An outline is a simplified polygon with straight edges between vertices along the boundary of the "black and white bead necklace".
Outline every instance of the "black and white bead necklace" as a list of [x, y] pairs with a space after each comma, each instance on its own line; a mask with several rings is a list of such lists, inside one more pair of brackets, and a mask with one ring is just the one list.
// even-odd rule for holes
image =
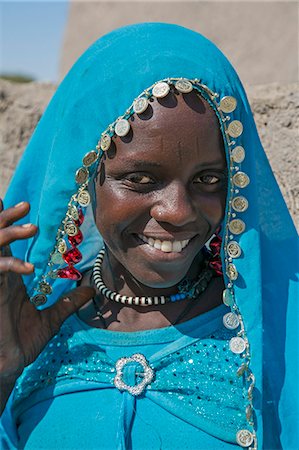
[[130, 305], [140, 306], [159, 305], [183, 300], [196, 298], [205, 291], [209, 283], [213, 276], [213, 270], [209, 268], [204, 268], [197, 279], [195, 281], [191, 282], [187, 280], [183, 280], [178, 286], [178, 293], [169, 296], [137, 297], [122, 295], [107, 288], [102, 278], [102, 265], [105, 254], [105, 249], [102, 249], [99, 253], [96, 259], [93, 270], [93, 278], [96, 286], [100, 293], [108, 299], [114, 301], [125, 304]]

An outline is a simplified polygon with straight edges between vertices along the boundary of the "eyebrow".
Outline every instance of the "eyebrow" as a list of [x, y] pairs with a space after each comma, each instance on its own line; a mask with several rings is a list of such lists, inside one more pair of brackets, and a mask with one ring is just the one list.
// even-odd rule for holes
[[[161, 167], [161, 164], [157, 162], [151, 161], [143, 160], [137, 159], [139, 160], [128, 161], [127, 163], [131, 166], [137, 169], [152, 168], [157, 168]], [[124, 165], [126, 165], [126, 162], [124, 162]]]
[[[161, 168], [163, 164], [156, 162], [152, 161], [142, 160], [138, 159], [140, 160], [126, 161], [124, 162], [124, 166], [128, 165], [127, 164], [131, 167], [135, 169], [142, 169]], [[225, 168], [225, 161], [221, 159], [216, 160], [203, 162], [195, 165], [194, 166], [195, 170], [203, 169], [216, 166], [221, 168]]]

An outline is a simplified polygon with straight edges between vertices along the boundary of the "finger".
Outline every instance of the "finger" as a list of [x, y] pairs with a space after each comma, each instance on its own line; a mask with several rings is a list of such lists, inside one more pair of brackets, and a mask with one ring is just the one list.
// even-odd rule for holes
[[3, 202], [1, 198], [0, 199], [0, 213], [3, 209]]
[[25, 275], [31, 274], [34, 270], [34, 265], [28, 262], [25, 262], [17, 258], [11, 256], [9, 257], [0, 257], [0, 273], [7, 272], [12, 272]]
[[21, 225], [15, 226], [13, 225], [3, 229], [0, 229], [0, 247], [6, 246], [7, 245], [16, 240], [29, 238], [35, 235], [38, 229], [35, 225], [31, 224], [23, 224], [25, 225]]
[[0, 228], [4, 228], [10, 225], [16, 221], [26, 216], [30, 210], [30, 206], [28, 202], [22, 202], [12, 207], [5, 209], [3, 209], [3, 203], [1, 200], [0, 209]]
[[55, 328], [59, 329], [63, 321], [79, 309], [86, 303], [93, 298], [96, 292], [94, 288], [87, 286], [80, 286], [65, 294], [55, 305], [44, 312], [50, 315], [49, 319]]

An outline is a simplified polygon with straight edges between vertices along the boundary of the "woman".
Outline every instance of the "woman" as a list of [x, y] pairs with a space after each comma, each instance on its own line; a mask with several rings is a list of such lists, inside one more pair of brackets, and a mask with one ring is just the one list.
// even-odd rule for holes
[[[296, 448], [296, 408], [292, 405], [297, 367], [295, 345], [295, 231], [261, 146], [243, 88], [230, 64], [214, 45], [198, 34], [175, 25], [141, 24], [114, 31], [94, 44], [75, 65], [57, 91], [32, 138], [9, 189], [1, 217], [1, 247], [11, 243], [14, 257], [3, 255], [0, 261], [4, 288], [2, 292], [2, 366], [3, 404], [14, 387], [2, 419], [4, 448], [73, 448], [194, 449], [267, 448]], [[33, 225], [10, 227], [15, 222], [28, 224], [27, 213]], [[24, 274], [25, 289], [18, 274]], [[13, 206], [24, 199], [30, 203]]]

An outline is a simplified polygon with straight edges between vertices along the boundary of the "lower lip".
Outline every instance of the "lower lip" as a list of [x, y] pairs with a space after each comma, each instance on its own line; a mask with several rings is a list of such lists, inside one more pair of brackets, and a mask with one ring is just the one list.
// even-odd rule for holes
[[196, 241], [199, 235], [194, 236], [184, 248], [181, 252], [164, 252], [149, 245], [136, 235], [134, 234], [133, 236], [139, 247], [147, 256], [156, 261], [164, 261], [169, 262], [174, 261], [178, 261], [186, 259], [194, 249], [194, 245], [196, 245]]

